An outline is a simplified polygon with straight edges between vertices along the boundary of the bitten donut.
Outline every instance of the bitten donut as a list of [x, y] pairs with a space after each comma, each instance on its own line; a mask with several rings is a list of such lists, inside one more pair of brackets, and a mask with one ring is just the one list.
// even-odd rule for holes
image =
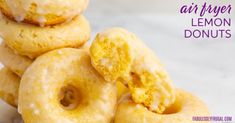
[[[209, 116], [209, 112], [208, 109], [204, 103], [199, 99], [193, 95], [180, 89], [176, 89], [176, 100], [173, 105], [166, 109], [166, 111], [161, 114], [155, 113], [150, 111], [143, 106], [144, 105], [134, 103], [128, 96], [122, 100], [118, 106], [114, 121], [114, 123], [195, 123], [191, 120], [193, 116]], [[208, 122], [202, 122], [196, 121], [199, 123], [210, 123]]]
[[0, 35], [4, 40], [7, 45], [13, 50], [19, 54], [22, 55], [27, 56], [31, 58], [35, 58], [43, 53], [56, 49], [66, 47], [79, 47], [89, 40], [90, 34], [90, 27], [88, 22], [85, 18], [85, 17], [81, 15], [82, 16], [78, 16], [69, 22], [58, 25], [47, 27], [39, 27], [27, 24], [19, 23], [13, 22], [15, 21], [10, 20], [3, 16], [0, 20], [0, 28], [4, 30], [0, 30]]
[[24, 22], [43, 26], [52, 25], [58, 24], [70, 19], [77, 15], [81, 14], [86, 8], [88, 4], [88, 0], [66, 0], [68, 1], [60, 0], [13, 0], [15, 1], [9, 0], [0, 0], [0, 8], [3, 14], [10, 18], [15, 20], [19, 22]]
[[105, 81], [101, 75], [92, 67], [89, 54], [85, 50], [79, 49], [67, 48], [51, 51], [37, 58], [29, 68], [27, 69], [22, 78], [19, 91], [19, 100], [18, 109], [22, 116], [25, 123], [110, 123], [111, 120], [114, 114], [114, 110], [116, 103], [116, 88], [115, 84]]
[[90, 52], [91, 56], [92, 64], [100, 74], [104, 76], [107, 81], [113, 81], [118, 80], [124, 82], [124, 84], [128, 84], [133, 100], [137, 103], [142, 103], [152, 111], [159, 113], [161, 113], [169, 106], [174, 102], [175, 98], [174, 89], [171, 83], [169, 76], [158, 59], [153, 52], [132, 33], [124, 29], [120, 28], [110, 28], [98, 34], [97, 35], [90, 48]]
[[0, 98], [7, 102], [9, 104], [15, 107], [17, 107], [18, 101], [18, 91], [20, 82], [20, 78], [8, 69], [4, 67], [5, 68], [0, 69]]
[[32, 60], [27, 57], [15, 54], [9, 47], [7, 47], [5, 43], [1, 43], [3, 44], [0, 44], [0, 62], [3, 64], [13, 72], [19, 76], [21, 77], [22, 76], [24, 72], [33, 61], [34, 60]]

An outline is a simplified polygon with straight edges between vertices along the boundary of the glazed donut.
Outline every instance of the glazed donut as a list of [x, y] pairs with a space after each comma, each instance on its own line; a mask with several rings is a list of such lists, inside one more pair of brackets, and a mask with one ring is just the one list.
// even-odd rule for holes
[[[27, 68], [32, 64], [33, 60], [27, 57], [15, 54], [5, 43], [1, 43], [3, 44], [0, 44], [0, 62], [3, 64], [13, 72], [19, 76], [20, 77], [21, 77]], [[82, 46], [81, 45], [80, 49], [85, 49], [83, 50], [89, 51], [89, 45], [86, 44]]]
[[101, 75], [93, 68], [90, 62], [89, 54], [85, 50], [79, 49], [67, 48], [51, 51], [38, 57], [26, 71], [22, 77], [19, 92], [19, 100], [18, 109], [22, 116], [25, 123], [110, 123], [111, 118], [114, 114], [114, 110], [116, 103], [116, 88], [115, 84], [105, 81]]
[[10, 18], [15, 20], [19, 22], [24, 22], [43, 26], [52, 25], [58, 24], [70, 19], [82, 13], [86, 8], [88, 4], [88, 0], [66, 0], [68, 1], [60, 0], [49, 0], [45, 1], [39, 0], [13, 0], [15, 1], [9, 0], [0, 0], [0, 8], [3, 14]]
[[150, 49], [132, 33], [124, 29], [120, 28], [112, 28], [104, 31], [98, 34], [95, 39], [91, 45], [90, 50], [92, 64], [100, 74], [104, 76], [107, 81], [112, 81], [119, 80], [127, 84], [130, 90], [133, 100], [137, 103], [142, 103], [152, 111], [159, 113], [161, 113], [169, 106], [173, 103], [175, 99], [173, 86], [171, 85], [171, 81], [167, 73], [158, 59]]
[[[142, 105], [141, 104], [137, 104], [132, 101], [129, 96], [127, 96], [122, 100], [118, 106], [114, 121], [114, 123], [195, 123], [191, 120], [193, 116], [209, 116], [209, 112], [205, 104], [199, 99], [193, 95], [180, 89], [178, 89], [174, 92], [176, 92], [176, 100], [173, 105], [172, 105], [163, 112], [163, 114], [158, 114], [150, 111]], [[210, 123], [208, 122], [199, 122], [202, 123]]]
[[35, 58], [45, 52], [60, 48], [67, 47], [79, 47], [85, 43], [89, 39], [90, 35], [90, 27], [88, 21], [81, 15], [82, 16], [78, 16], [71, 21], [69, 22], [54, 26], [46, 27], [39, 27], [27, 24], [19, 23], [10, 20], [3, 16], [0, 20], [0, 28], [5, 30], [0, 30], [0, 35], [4, 40], [5, 42], [10, 48], [16, 52], [21, 55], [27, 56], [31, 58]]
[[3, 44], [0, 44], [0, 62], [3, 64], [13, 72], [19, 76], [21, 77], [22, 76], [24, 72], [33, 61], [33, 60], [30, 59], [24, 56], [18, 55], [13, 52], [9, 47], [7, 47], [5, 43], [1, 43]]
[[9, 104], [15, 107], [17, 107], [18, 101], [18, 91], [20, 82], [20, 78], [8, 69], [5, 67], [1, 69], [0, 70], [0, 98], [5, 101]]

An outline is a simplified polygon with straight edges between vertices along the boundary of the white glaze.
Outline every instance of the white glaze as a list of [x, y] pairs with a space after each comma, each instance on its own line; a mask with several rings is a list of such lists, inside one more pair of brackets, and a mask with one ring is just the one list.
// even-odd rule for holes
[[69, 1], [61, 0], [13, 0], [5, 0], [10, 10], [16, 21], [20, 22], [23, 21], [27, 13], [30, 9], [30, 8], [34, 3], [37, 7], [37, 11], [36, 9], [37, 14], [42, 15], [37, 19], [41, 26], [43, 26], [46, 21], [45, 15], [49, 14], [53, 14], [59, 16], [69, 17], [74, 16], [79, 14], [84, 10], [88, 3], [88, 1], [86, 0], [73, 0]]

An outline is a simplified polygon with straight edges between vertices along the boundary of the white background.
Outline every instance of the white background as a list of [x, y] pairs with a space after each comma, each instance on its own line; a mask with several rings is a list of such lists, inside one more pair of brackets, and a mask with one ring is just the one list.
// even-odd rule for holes
[[[185, 1], [173, 0], [149, 0], [91, 0], [88, 9], [85, 14], [92, 26], [93, 31], [91, 41], [97, 32], [109, 27], [118, 26], [124, 27], [138, 35], [148, 46], [154, 50], [165, 66], [170, 74], [174, 84], [178, 87], [193, 93], [205, 101], [213, 115], [227, 115], [235, 117], [235, 112], [234, 108], [235, 100], [235, 42], [234, 23], [235, 15], [234, 11], [235, 7], [235, 0], [228, 0], [226, 1], [233, 5], [233, 15], [231, 15], [233, 20], [232, 24], [233, 36], [231, 40], [219, 39], [215, 40], [207, 39], [200, 39], [196, 40], [183, 38], [183, 30], [190, 25], [190, 15], [180, 15], [178, 11], [181, 6], [186, 3]], [[213, 0], [207, 2], [219, 5], [223, 4], [227, 5], [226, 2], [220, 2]], [[199, 5], [204, 2], [198, 1]], [[187, 3], [192, 2], [188, 0]]]

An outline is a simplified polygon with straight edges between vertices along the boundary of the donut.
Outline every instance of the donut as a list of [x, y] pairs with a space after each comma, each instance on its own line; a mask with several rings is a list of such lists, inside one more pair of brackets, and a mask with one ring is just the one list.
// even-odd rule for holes
[[13, 0], [15, 1], [9, 0], [0, 0], [0, 8], [3, 14], [12, 19], [17, 21], [18, 22], [24, 22], [37, 25], [44, 26], [59, 24], [69, 20], [77, 15], [81, 14], [86, 8], [88, 4], [88, 0], [71, 0], [67, 1], [61, 0], [49, 0], [45, 1], [41, 0]]
[[[193, 123], [196, 121], [192, 121], [192, 117], [195, 116], [209, 116], [209, 112], [207, 107], [200, 99], [193, 95], [181, 89], [176, 89], [176, 99], [174, 103], [163, 112], [163, 114], [154, 113], [143, 106], [143, 105], [135, 103], [131, 100], [131, 97], [127, 95], [118, 105], [117, 111], [114, 119], [114, 123]], [[202, 123], [210, 123], [208, 122], [199, 122]]]
[[23, 56], [15, 54], [9, 47], [7, 47], [5, 43], [1, 43], [3, 44], [0, 44], [0, 62], [3, 64], [13, 72], [19, 76], [21, 77], [22, 76], [24, 72], [33, 61], [33, 60], [30, 59], [30, 58]]
[[18, 91], [20, 82], [20, 78], [8, 69], [9, 68], [3, 67], [5, 68], [0, 69], [0, 98], [9, 104], [15, 107], [17, 107], [18, 101]]
[[92, 67], [89, 54], [88, 52], [82, 49], [64, 48], [52, 51], [51, 51], [38, 57], [26, 71], [22, 77], [19, 92], [19, 99], [18, 110], [22, 116], [25, 123], [110, 123], [113, 116], [117, 97], [116, 88], [115, 84], [105, 81], [101, 75]]
[[[20, 77], [21, 77], [27, 68], [32, 64], [33, 60], [27, 57], [16, 54], [7, 46], [5, 45], [7, 44], [4, 43], [0, 44], [0, 62], [3, 64], [13, 72], [19, 76]], [[82, 49], [89, 51], [89, 45], [86, 44], [82, 46], [79, 48]]]
[[86, 42], [87, 42], [90, 36], [90, 27], [88, 22], [85, 18], [85, 17], [81, 15], [82, 16], [78, 16], [69, 22], [58, 25], [45, 27], [40, 27], [27, 24], [19, 23], [10, 20], [3, 16], [0, 20], [0, 28], [5, 30], [0, 30], [0, 35], [4, 40], [7, 45], [13, 50], [19, 54], [22, 55], [27, 56], [31, 58], [35, 58], [43, 53], [56, 49], [67, 47], [79, 47], [85, 43]]
[[92, 64], [97, 71], [108, 81], [121, 81], [125, 84], [127, 84], [132, 96], [134, 102], [143, 104], [150, 110], [158, 113], [162, 113], [165, 109], [173, 103], [175, 99], [175, 95], [173, 86], [168, 74], [159, 60], [151, 50], [136, 36], [132, 33], [124, 29], [120, 28], [111, 28], [99, 33], [98, 33], [95, 39], [92, 43], [90, 49]]

